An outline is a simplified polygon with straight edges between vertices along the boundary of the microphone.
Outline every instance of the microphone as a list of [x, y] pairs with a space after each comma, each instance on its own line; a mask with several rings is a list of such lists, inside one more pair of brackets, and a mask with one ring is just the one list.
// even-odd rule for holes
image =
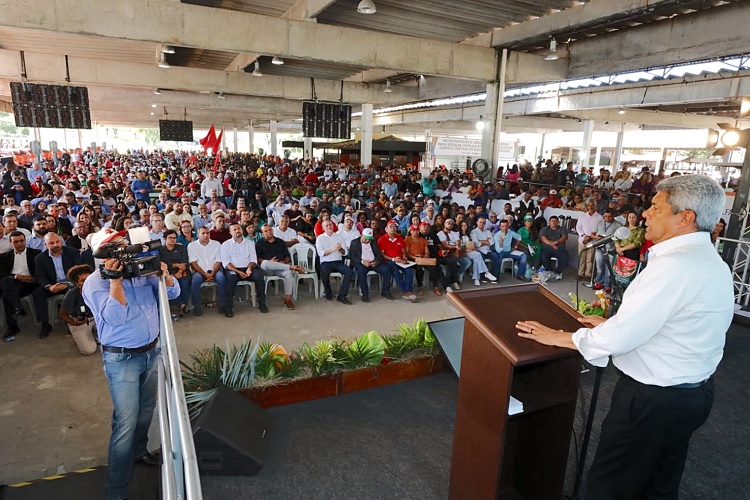
[[616, 230], [613, 234], [591, 242], [585, 245], [584, 249], [586, 250], [603, 246], [613, 241], [618, 241], [626, 239], [630, 237], [631, 231], [626, 227], [622, 226]]

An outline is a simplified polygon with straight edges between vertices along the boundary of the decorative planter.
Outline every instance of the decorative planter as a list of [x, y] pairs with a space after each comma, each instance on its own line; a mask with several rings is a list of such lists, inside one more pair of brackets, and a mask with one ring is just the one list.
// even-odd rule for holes
[[340, 372], [329, 375], [291, 381], [277, 385], [244, 389], [237, 392], [264, 408], [279, 406], [328, 397], [397, 383], [427, 376], [442, 372], [448, 368], [444, 355], [441, 353], [435, 356], [429, 356], [354, 370]]

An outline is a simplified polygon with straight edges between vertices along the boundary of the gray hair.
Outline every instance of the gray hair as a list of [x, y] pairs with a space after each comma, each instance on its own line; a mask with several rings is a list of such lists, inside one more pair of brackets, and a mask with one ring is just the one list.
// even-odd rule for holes
[[696, 216], [696, 226], [699, 231], [711, 232], [721, 217], [725, 203], [725, 194], [723, 188], [715, 181], [708, 176], [697, 174], [693, 174], [664, 179], [657, 186], [657, 190], [665, 193], [667, 202], [670, 204], [673, 215], [685, 210], [692, 210]]

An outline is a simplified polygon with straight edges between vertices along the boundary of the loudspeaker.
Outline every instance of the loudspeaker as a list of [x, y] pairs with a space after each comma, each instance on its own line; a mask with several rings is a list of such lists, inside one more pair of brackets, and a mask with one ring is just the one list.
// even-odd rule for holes
[[199, 469], [202, 474], [217, 475], [256, 475], [265, 462], [269, 438], [268, 432], [271, 425], [271, 419], [264, 410], [234, 391], [224, 386], [220, 386], [213, 397], [206, 405], [192, 423], [193, 434]]

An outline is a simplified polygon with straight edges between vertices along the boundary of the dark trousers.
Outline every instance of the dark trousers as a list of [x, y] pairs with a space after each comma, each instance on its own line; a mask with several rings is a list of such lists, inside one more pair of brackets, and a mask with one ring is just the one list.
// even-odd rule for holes
[[447, 279], [449, 283], [454, 283], [458, 282], [459, 266], [459, 262], [457, 258], [450, 256], [445, 257], [438, 257], [437, 262], [439, 266], [446, 265], [447, 273]]
[[[560, 243], [556, 251], [551, 245], [542, 244], [541, 260], [544, 267], [548, 270], [561, 273], [568, 265], [569, 257], [564, 243]], [[555, 269], [552, 262], [553, 257], [558, 260], [557, 266]]]
[[445, 288], [450, 284], [443, 275], [441, 267], [439, 265], [431, 266], [425, 266], [418, 265], [414, 266], [416, 279], [418, 287], [422, 287], [424, 283], [424, 277], [425, 271], [428, 275], [429, 279], [434, 289], [441, 285]]
[[37, 320], [41, 323], [49, 323], [50, 320], [47, 305], [47, 300], [55, 295], [65, 294], [68, 290], [67, 288], [63, 291], [56, 294], [49, 291], [41, 287], [37, 287], [32, 294]]
[[610, 410], [603, 422], [600, 440], [587, 480], [587, 500], [677, 500], [679, 487], [687, 455], [690, 437], [706, 420], [712, 408], [714, 387], [713, 379], [709, 379], [701, 387], [689, 389], [659, 387], [642, 384], [622, 375], [615, 387]]
[[[360, 289], [364, 297], [369, 297], [369, 287], [367, 281], [367, 273], [370, 271], [375, 271], [380, 275], [381, 287], [386, 283], [386, 275], [389, 271], [382, 262], [375, 267], [366, 267], [359, 262], [355, 262], [353, 268], [356, 274]], [[382, 289], [381, 294], [388, 290]]]
[[341, 297], [347, 297], [353, 273], [351, 268], [347, 266], [341, 261], [332, 261], [330, 262], [324, 262], [320, 263], [321, 275], [324, 288], [324, 293], [326, 297], [332, 297], [332, 294], [330, 282], [330, 274], [334, 272], [342, 273], [343, 277], [341, 287], [338, 296]]
[[17, 331], [18, 329], [17, 323], [12, 314], [14, 310], [20, 308], [20, 299], [33, 293], [39, 286], [35, 283], [30, 283], [19, 281], [9, 275], [0, 279], [0, 289], [2, 292], [2, 298], [5, 309], [8, 325], [10, 329]]
[[[225, 271], [226, 279], [225, 283], [226, 287], [223, 297], [226, 303], [219, 305], [223, 307], [232, 307], [237, 284], [241, 279], [235, 272], [229, 271]], [[265, 290], [265, 284], [263, 274], [259, 268], [255, 268], [252, 273], [245, 281], [250, 281], [254, 283], [258, 302], [259, 305], [266, 303]]]

